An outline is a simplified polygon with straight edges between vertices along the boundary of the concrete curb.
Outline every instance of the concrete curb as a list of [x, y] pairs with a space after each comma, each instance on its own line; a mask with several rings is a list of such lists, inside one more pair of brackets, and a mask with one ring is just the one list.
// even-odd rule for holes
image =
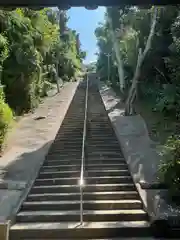
[[9, 235], [10, 221], [1, 222], [0, 220], [0, 240], [9, 240]]
[[0, 189], [14, 190], [18, 191], [18, 190], [20, 191], [26, 188], [27, 185], [28, 184], [22, 181], [15, 181], [17, 182], [10, 180], [0, 180]]

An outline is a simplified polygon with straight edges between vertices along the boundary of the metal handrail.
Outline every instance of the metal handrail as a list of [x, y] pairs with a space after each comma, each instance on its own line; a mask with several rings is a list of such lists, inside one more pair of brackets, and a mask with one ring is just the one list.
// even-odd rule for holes
[[87, 73], [87, 77], [86, 82], [87, 80], [86, 89], [86, 95], [85, 104], [84, 121], [83, 133], [82, 148], [82, 152], [81, 165], [80, 182], [79, 181], [80, 187], [80, 222], [82, 226], [83, 222], [83, 193], [84, 181], [84, 177], [85, 161], [85, 142], [86, 138], [87, 124], [87, 110], [88, 94], [88, 75]]

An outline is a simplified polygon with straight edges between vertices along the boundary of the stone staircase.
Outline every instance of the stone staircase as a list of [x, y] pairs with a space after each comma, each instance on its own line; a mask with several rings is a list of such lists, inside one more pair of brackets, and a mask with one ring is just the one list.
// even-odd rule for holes
[[85, 149], [85, 182], [83, 190], [83, 217], [84, 223], [80, 226], [80, 191], [79, 182], [81, 167], [81, 155], [83, 128], [85, 92], [85, 85], [80, 84], [70, 106], [63, 123], [47, 156], [36, 180], [26, 199], [17, 213], [16, 220], [10, 231], [10, 240], [20, 240], [34, 239], [38, 240], [53, 239], [100, 239], [130, 237], [146, 237], [151, 235], [147, 214], [143, 209], [143, 205], [135, 186], [120, 148], [119, 143], [113, 130], [103, 104], [98, 90], [96, 86], [89, 86], [87, 135]]

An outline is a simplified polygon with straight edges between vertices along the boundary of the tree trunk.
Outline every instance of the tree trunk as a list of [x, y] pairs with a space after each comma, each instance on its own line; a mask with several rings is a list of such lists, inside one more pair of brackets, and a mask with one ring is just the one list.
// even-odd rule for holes
[[56, 79], [57, 89], [58, 93], [60, 93], [60, 89], [58, 79], [59, 79], [58, 68], [58, 61], [56, 64], [56, 77], [55, 75]]
[[122, 92], [123, 93], [125, 88], [124, 73], [123, 65], [121, 57], [121, 53], [120, 52], [119, 47], [116, 36], [115, 35], [112, 25], [112, 22], [110, 16], [109, 18], [110, 30], [112, 38], [112, 40], [114, 48], [116, 58], [118, 65], [118, 72], [119, 80], [120, 88], [120, 92]]
[[133, 105], [134, 100], [136, 96], [136, 91], [137, 87], [138, 79], [140, 75], [141, 61], [140, 61], [142, 58], [142, 52], [140, 47], [137, 61], [137, 63], [134, 75], [130, 89], [128, 95], [128, 97], [126, 101], [125, 112], [126, 115], [129, 115], [133, 113], [132, 105]]
[[152, 40], [154, 36], [155, 32], [155, 29], [157, 21], [157, 15], [158, 11], [157, 7], [155, 7], [153, 15], [151, 27], [150, 31], [146, 44], [145, 48], [143, 52], [143, 54], [140, 48], [139, 51], [136, 68], [135, 71], [132, 82], [132, 84], [129, 91], [127, 100], [126, 101], [125, 111], [125, 115], [129, 115], [133, 113], [133, 104], [136, 97], [136, 91], [138, 82], [141, 72], [142, 65], [147, 54], [150, 49], [152, 44]]

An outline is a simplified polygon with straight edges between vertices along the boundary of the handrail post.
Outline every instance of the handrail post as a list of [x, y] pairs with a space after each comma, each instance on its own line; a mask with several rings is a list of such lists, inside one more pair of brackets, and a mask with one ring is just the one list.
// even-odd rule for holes
[[85, 103], [84, 120], [83, 133], [82, 152], [81, 165], [80, 182], [79, 181], [80, 187], [80, 224], [83, 225], [83, 194], [84, 180], [84, 176], [85, 162], [84, 164], [85, 156], [85, 142], [86, 138], [87, 124], [87, 110], [88, 94], [88, 75], [87, 73], [87, 77], [86, 82], [87, 80], [86, 87], [86, 94]]
[[80, 224], [83, 225], [83, 190], [81, 184], [80, 187]]

